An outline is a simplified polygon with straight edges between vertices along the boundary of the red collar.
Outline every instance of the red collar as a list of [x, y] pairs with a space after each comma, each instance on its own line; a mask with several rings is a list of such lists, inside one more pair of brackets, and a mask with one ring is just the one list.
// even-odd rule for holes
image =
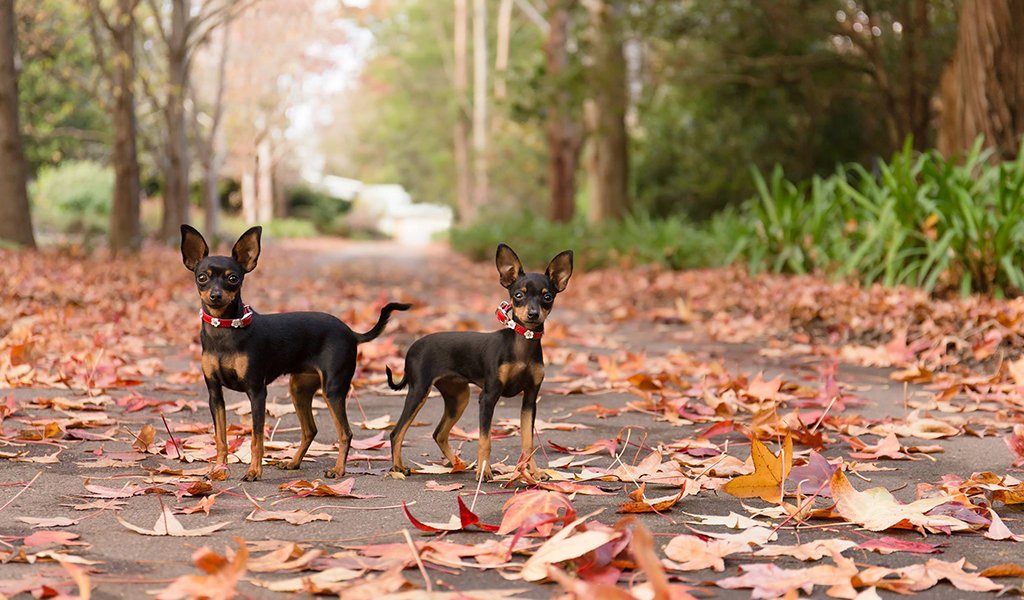
[[543, 331], [536, 331], [528, 329], [516, 322], [509, 314], [512, 306], [508, 301], [502, 301], [495, 313], [498, 321], [504, 324], [506, 328], [510, 329], [521, 335], [528, 340], [539, 340], [543, 335]]
[[212, 316], [206, 313], [202, 308], [200, 314], [202, 322], [217, 328], [245, 328], [251, 324], [254, 314], [250, 306], [243, 304], [243, 316], [235, 319], [224, 319]]

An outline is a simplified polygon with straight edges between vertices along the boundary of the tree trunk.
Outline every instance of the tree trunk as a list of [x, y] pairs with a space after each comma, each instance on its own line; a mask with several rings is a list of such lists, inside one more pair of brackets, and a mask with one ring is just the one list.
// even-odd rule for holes
[[15, 59], [17, 48], [15, 18], [13, 0], [0, 0], [0, 166], [0, 240], [35, 248], [27, 189], [27, 167], [23, 149], [18, 110], [18, 86]]
[[548, 174], [550, 197], [550, 217], [553, 221], [564, 222], [571, 221], [575, 214], [576, 174], [582, 140], [581, 126], [572, 118], [572, 96], [565, 81], [569, 63], [567, 43], [569, 23], [569, 10], [574, 0], [548, 0], [548, 32], [544, 47], [546, 63], [549, 104], [547, 108], [546, 131], [548, 146]]
[[455, 19], [454, 28], [454, 66], [453, 83], [456, 101], [456, 117], [453, 134], [454, 155], [456, 182], [456, 201], [460, 223], [467, 224], [475, 220], [476, 214], [472, 193], [472, 182], [469, 163], [469, 133], [470, 127], [466, 101], [466, 96], [468, 89], [468, 59], [467, 55], [468, 21], [468, 13], [467, 0], [454, 0]]
[[627, 105], [627, 81], [621, 22], [626, 14], [620, 0], [589, 0], [592, 59], [588, 74], [591, 97], [588, 103], [588, 122], [591, 128], [590, 193], [590, 208], [588, 217], [591, 222], [600, 222], [610, 219], [621, 219], [628, 211], [628, 142], [625, 124]]
[[115, 179], [110, 231], [110, 246], [113, 251], [137, 250], [141, 243], [140, 210], [140, 171], [137, 153], [137, 127], [134, 90], [135, 73], [134, 36], [135, 22], [133, 13], [135, 6], [133, 0], [118, 0], [117, 8], [111, 20], [113, 24], [111, 32], [114, 44], [112, 92], [113, 100], [112, 112], [113, 128], [112, 160], [115, 172]]
[[1007, 160], [1017, 156], [1024, 131], [1024, 3], [1017, 0], [962, 0], [958, 38], [951, 61], [947, 65], [940, 86], [941, 111], [938, 135], [938, 148], [945, 156], [953, 156], [969, 148], [977, 136], [984, 135], [986, 146], [995, 148], [995, 158]]
[[[220, 221], [220, 211], [219, 176], [224, 157], [223, 143], [220, 133], [220, 125], [222, 120], [226, 79], [226, 68], [229, 49], [230, 33], [228, 29], [231, 23], [227, 21], [221, 34], [220, 53], [218, 59], [217, 76], [213, 108], [208, 135], [204, 137], [197, 129], [196, 137], [199, 141], [198, 147], [202, 153], [201, 161], [203, 166], [203, 191], [204, 220], [207, 236], [216, 241], [219, 237]], [[198, 116], [198, 109], [193, 113]]]
[[164, 172], [163, 216], [160, 237], [168, 243], [178, 240], [181, 224], [189, 222], [189, 158], [185, 102], [188, 84], [188, 21], [191, 9], [189, 0], [173, 0], [171, 24], [167, 42], [168, 86], [164, 110], [167, 132], [165, 153], [166, 157]]
[[259, 223], [265, 224], [273, 220], [274, 215], [273, 159], [269, 135], [265, 135], [260, 140], [257, 146], [257, 167], [256, 171], [257, 183], [257, 219]]
[[487, 204], [489, 192], [487, 149], [488, 126], [487, 115], [487, 94], [488, 90], [487, 79], [487, 0], [474, 0], [473, 21], [474, 84], [473, 131], [473, 149], [474, 153], [473, 186], [474, 218], [475, 210]]
[[257, 197], [256, 186], [255, 161], [251, 155], [247, 155], [244, 160], [240, 181], [242, 202], [243, 215], [247, 225], [255, 225], [259, 223], [258, 201]]
[[903, 25], [903, 42], [901, 46], [901, 63], [902, 79], [905, 83], [902, 97], [903, 113], [901, 137], [897, 144], [902, 144], [907, 135], [912, 136], [915, 150], [922, 151], [930, 147], [928, 136], [930, 131], [931, 111], [931, 90], [928, 84], [928, 59], [925, 46], [931, 34], [930, 22], [928, 16], [928, 0], [906, 0], [900, 4], [900, 21]]

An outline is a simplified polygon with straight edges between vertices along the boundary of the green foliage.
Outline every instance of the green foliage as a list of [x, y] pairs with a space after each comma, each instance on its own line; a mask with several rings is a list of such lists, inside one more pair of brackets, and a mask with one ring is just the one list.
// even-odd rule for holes
[[320, 233], [337, 234], [345, 231], [343, 215], [349, 211], [352, 203], [304, 185], [293, 187], [287, 191], [287, 200], [289, 208], [289, 213], [293, 218], [309, 221]]
[[88, 87], [96, 84], [101, 75], [90, 43], [88, 29], [83, 23], [88, 17], [80, 5], [68, 0], [35, 0], [15, 3], [21, 66], [19, 77], [19, 107], [21, 112], [26, 158], [33, 173], [44, 165], [55, 165], [64, 160], [104, 160], [109, 153], [109, 124], [100, 101]]
[[[291, 238], [310, 238], [318, 235], [318, 231], [314, 224], [306, 220], [290, 218], [275, 219], [263, 224], [263, 235], [267, 237], [284, 239]], [[221, 227], [225, 239], [233, 240], [250, 228], [240, 216], [233, 216], [224, 215]]]
[[44, 167], [31, 187], [31, 193], [35, 222], [40, 228], [90, 236], [108, 231], [114, 184], [114, 174], [112, 169], [90, 161], [69, 161], [55, 167]]
[[657, 219], [644, 215], [629, 216], [622, 221], [593, 225], [579, 219], [566, 223], [555, 223], [526, 214], [510, 219], [494, 219], [486, 223], [453, 230], [450, 237], [454, 249], [476, 260], [492, 260], [498, 242], [512, 245], [526, 266], [541, 270], [556, 253], [566, 249], [573, 249], [577, 269], [591, 269], [640, 264], [655, 264], [674, 269], [724, 265], [732, 261], [737, 239], [741, 239], [747, 227], [734, 211], [726, 211], [700, 227], [680, 217]]
[[947, 160], [934, 151], [915, 154], [908, 145], [888, 163], [879, 162], [876, 175], [857, 165], [847, 165], [826, 178], [815, 177], [800, 186], [786, 180], [780, 167], [775, 169], [768, 180], [755, 173], [758, 196], [744, 208], [753, 233], [742, 250], [752, 269], [798, 273], [817, 272], [858, 279], [865, 283], [920, 286], [927, 290], [947, 289], [1003, 295], [1024, 293], [1024, 152], [1014, 161], [994, 165], [979, 141], [962, 161]]

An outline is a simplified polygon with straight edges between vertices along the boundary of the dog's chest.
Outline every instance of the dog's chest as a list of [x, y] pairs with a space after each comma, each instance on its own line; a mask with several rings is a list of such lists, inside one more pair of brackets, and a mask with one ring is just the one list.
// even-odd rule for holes
[[499, 366], [498, 377], [503, 389], [503, 395], [508, 396], [515, 395], [530, 387], [539, 386], [544, 376], [544, 367], [542, 363], [534, 362], [520, 362], [516, 361], [505, 363]]
[[232, 389], [241, 390], [248, 378], [249, 368], [249, 357], [242, 353], [217, 354], [205, 352], [202, 355], [202, 369], [205, 377], [218, 382]]

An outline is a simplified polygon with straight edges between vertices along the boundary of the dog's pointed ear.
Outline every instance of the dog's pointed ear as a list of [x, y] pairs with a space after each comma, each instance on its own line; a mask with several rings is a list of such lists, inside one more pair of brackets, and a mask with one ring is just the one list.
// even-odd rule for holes
[[257, 262], [261, 251], [261, 242], [262, 226], [254, 226], [241, 235], [233, 247], [232, 252], [232, 256], [243, 268], [246, 273], [250, 272], [257, 266]]
[[563, 292], [566, 288], [573, 271], [573, 252], [570, 250], [566, 250], [555, 256], [550, 262], [546, 270], [546, 274], [555, 286], [558, 292]]
[[207, 243], [200, 232], [194, 228], [186, 224], [182, 224], [180, 228], [181, 232], [181, 251], [184, 264], [190, 271], [195, 271], [198, 264], [202, 259], [209, 255], [209, 247]]
[[503, 287], [508, 288], [524, 273], [519, 259], [515, 252], [507, 244], [501, 243], [497, 246], [496, 257], [496, 266], [500, 276], [500, 282]]

